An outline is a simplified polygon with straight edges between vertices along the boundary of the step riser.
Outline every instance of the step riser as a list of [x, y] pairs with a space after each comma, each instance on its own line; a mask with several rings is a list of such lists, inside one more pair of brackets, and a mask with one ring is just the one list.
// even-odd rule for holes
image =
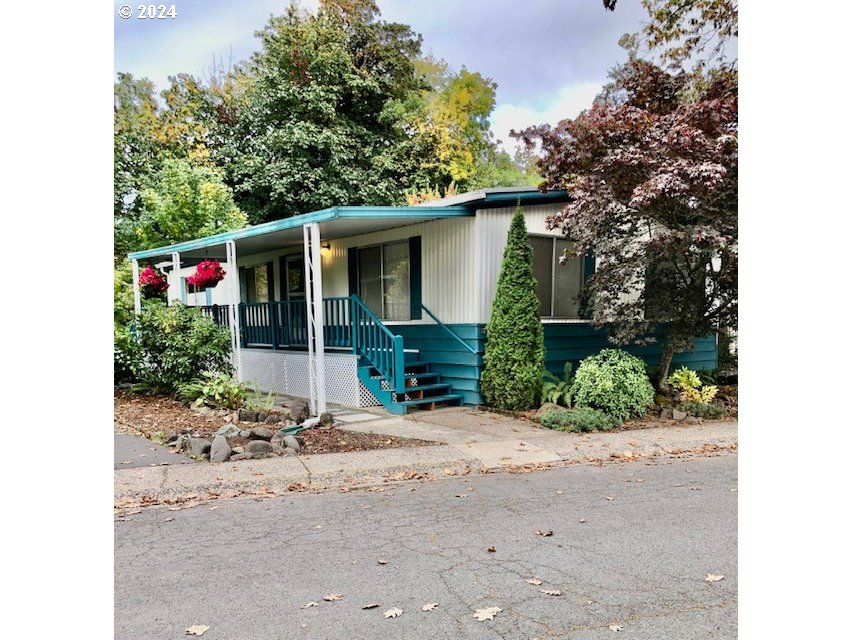
[[[412, 410], [428, 410], [439, 405], [451, 405], [462, 406], [464, 397], [460, 394], [454, 394], [450, 384], [441, 382], [441, 375], [429, 372], [429, 362], [406, 361], [404, 369], [407, 381], [415, 380], [417, 385], [409, 388], [403, 393], [397, 393], [395, 389], [382, 388], [384, 380], [376, 369], [368, 363], [358, 367], [358, 377], [365, 386], [390, 413], [403, 415]], [[404, 399], [407, 394], [411, 396], [409, 400]]]

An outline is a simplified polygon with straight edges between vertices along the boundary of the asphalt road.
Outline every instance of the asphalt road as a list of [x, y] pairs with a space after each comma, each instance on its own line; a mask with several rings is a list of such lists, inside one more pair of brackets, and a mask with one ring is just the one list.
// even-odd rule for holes
[[[397, 485], [380, 492], [294, 494], [263, 500], [237, 498], [179, 511], [151, 507], [115, 523], [115, 637], [123, 640], [186, 639], [185, 630], [193, 624], [208, 625], [204, 640], [291, 639], [382, 639], [677, 638], [735, 638], [737, 629], [737, 455], [604, 466], [581, 466], [522, 474], [499, 474]], [[503, 609], [490, 621], [476, 621], [473, 610], [494, 606]], [[400, 617], [387, 619], [382, 614], [393, 607], [404, 610]], [[703, 580], [708, 573], [726, 576], [714, 584]], [[324, 594], [343, 594], [339, 601], [323, 601]], [[439, 603], [433, 611], [420, 611], [424, 603]], [[559, 590], [562, 596], [546, 595], [538, 589]], [[537, 587], [525, 581], [534, 577], [543, 581]], [[319, 606], [301, 608], [312, 600]], [[554, 535], [536, 535], [537, 529]]]

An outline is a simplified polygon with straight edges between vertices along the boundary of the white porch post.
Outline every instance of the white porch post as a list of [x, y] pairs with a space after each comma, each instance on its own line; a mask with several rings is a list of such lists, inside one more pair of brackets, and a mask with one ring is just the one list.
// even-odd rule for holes
[[315, 223], [303, 225], [304, 256], [306, 279], [306, 298], [309, 360], [309, 378], [310, 398], [312, 413], [317, 416], [326, 411], [326, 396], [325, 373], [323, 299], [319, 225]]
[[238, 305], [240, 301], [240, 293], [235, 241], [230, 240], [225, 243], [226, 251], [226, 273], [229, 313], [229, 327], [231, 336], [232, 362], [236, 372], [237, 379], [242, 381], [241, 354], [239, 336], [240, 335]]
[[139, 282], [139, 267], [138, 260], [131, 260], [132, 266], [133, 291], [134, 297], [134, 313], [137, 318], [141, 313], [141, 294]]
[[181, 270], [180, 253], [178, 252], [172, 252], [171, 256], [173, 280], [178, 292], [178, 300], [182, 300], [180, 268]]

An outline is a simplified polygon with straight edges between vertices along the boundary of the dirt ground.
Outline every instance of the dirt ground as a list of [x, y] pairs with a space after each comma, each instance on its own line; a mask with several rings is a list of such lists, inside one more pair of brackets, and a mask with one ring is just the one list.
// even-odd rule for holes
[[[213, 437], [216, 431], [226, 423], [226, 419], [222, 416], [197, 413], [175, 399], [157, 396], [145, 396], [116, 389], [114, 395], [114, 426], [117, 433], [140, 435], [151, 438], [156, 434], [170, 431], [179, 432], [190, 428], [204, 437]], [[436, 445], [440, 443], [423, 440], [353, 432], [333, 428], [329, 429], [310, 429], [299, 434], [305, 441], [301, 454], [333, 453]], [[274, 430], [276, 425], [259, 425], [255, 423], [236, 423], [242, 428], [248, 429], [259, 426], [267, 426]], [[228, 438], [232, 446], [244, 446], [248, 440], [241, 438]]]

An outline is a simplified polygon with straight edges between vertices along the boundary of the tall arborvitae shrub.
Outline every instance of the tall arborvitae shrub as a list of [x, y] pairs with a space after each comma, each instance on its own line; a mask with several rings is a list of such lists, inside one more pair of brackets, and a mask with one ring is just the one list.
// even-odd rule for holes
[[481, 378], [481, 391], [488, 405], [498, 408], [512, 410], [524, 410], [538, 407], [544, 371], [544, 341], [532, 264], [532, 249], [528, 239], [524, 218], [519, 205], [512, 220], [490, 317], [486, 328], [487, 338], [484, 359], [484, 368]]

